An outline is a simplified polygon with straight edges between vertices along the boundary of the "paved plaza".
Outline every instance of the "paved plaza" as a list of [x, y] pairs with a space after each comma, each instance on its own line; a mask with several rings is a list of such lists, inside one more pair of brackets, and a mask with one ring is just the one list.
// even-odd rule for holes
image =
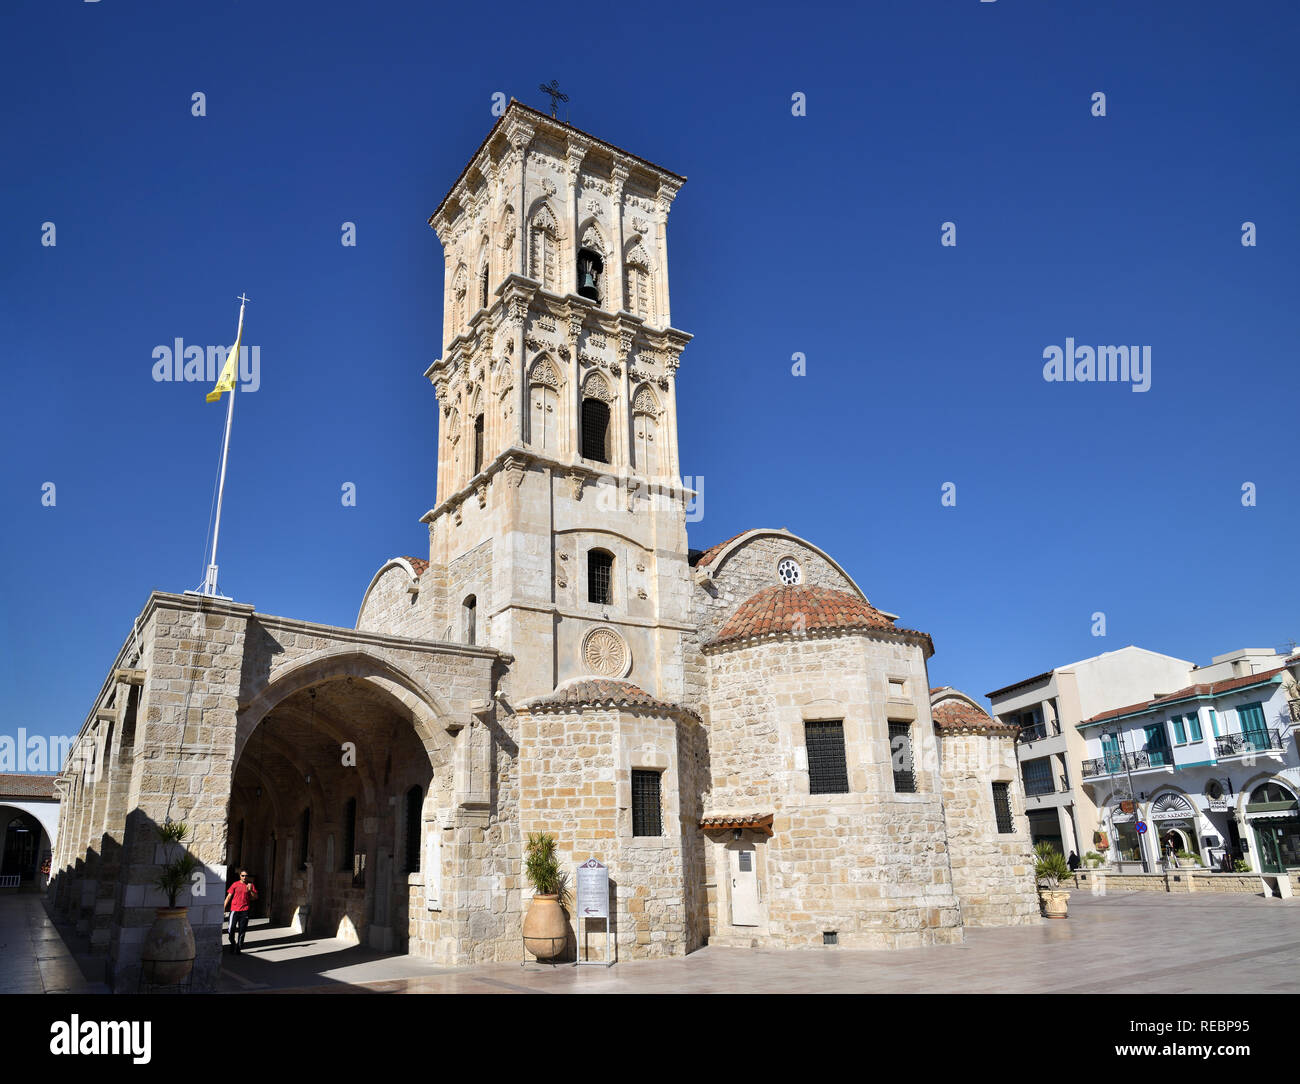
[[[969, 930], [962, 945], [892, 951], [825, 949], [782, 951], [708, 947], [680, 959], [620, 963], [614, 968], [501, 964], [447, 970], [407, 956], [387, 956], [330, 939], [304, 937], [260, 922], [251, 927], [243, 956], [225, 955], [220, 986], [221, 992], [422, 993], [480, 994], [521, 993], [1300, 993], [1300, 900], [1265, 899], [1259, 896], [1132, 893], [1095, 897], [1075, 891], [1069, 919], [1007, 929]], [[82, 955], [74, 938], [69, 946], [34, 896], [0, 897], [0, 993], [102, 992], [103, 961]]]

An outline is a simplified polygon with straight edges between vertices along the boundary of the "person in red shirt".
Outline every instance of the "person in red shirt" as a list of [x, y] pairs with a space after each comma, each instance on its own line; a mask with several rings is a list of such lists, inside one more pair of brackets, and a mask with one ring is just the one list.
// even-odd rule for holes
[[239, 869], [239, 879], [230, 886], [222, 908], [230, 910], [230, 920], [228, 934], [233, 950], [236, 954], [241, 952], [251, 908], [251, 902], [258, 898], [258, 893], [246, 870]]

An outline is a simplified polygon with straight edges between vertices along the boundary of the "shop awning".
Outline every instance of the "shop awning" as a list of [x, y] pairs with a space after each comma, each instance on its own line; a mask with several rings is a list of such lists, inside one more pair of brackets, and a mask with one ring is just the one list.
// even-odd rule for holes
[[708, 831], [743, 829], [759, 831], [770, 837], [774, 834], [773, 827], [774, 813], [759, 813], [757, 814], [724, 814], [707, 817], [700, 822], [701, 829]]

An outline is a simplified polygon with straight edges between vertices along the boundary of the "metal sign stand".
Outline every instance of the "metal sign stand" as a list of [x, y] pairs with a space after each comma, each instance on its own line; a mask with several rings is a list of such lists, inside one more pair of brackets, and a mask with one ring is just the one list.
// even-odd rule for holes
[[[609, 895], [609, 872], [607, 867], [593, 857], [577, 868], [577, 897], [575, 909], [577, 921], [578, 951], [574, 966], [593, 965], [611, 967], [614, 963], [610, 938]], [[591, 960], [589, 947], [586, 960], [582, 958], [585, 939], [584, 919], [600, 919], [604, 921], [605, 939], [605, 960]]]

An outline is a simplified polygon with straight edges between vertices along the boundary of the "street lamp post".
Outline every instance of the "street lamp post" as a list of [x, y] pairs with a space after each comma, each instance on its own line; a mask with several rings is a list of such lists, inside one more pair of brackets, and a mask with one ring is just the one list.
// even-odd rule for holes
[[1124, 767], [1127, 779], [1129, 799], [1133, 802], [1134, 810], [1135, 833], [1138, 837], [1138, 850], [1143, 872], [1149, 872], [1146, 853], [1141, 833], [1136, 833], [1136, 825], [1138, 820], [1137, 803], [1131, 775], [1131, 769], [1125, 748], [1123, 732], [1117, 729], [1102, 732], [1101, 736], [1103, 740], [1103, 758], [1105, 757], [1104, 744], [1107, 737], [1115, 740], [1119, 748], [1121, 763]]

